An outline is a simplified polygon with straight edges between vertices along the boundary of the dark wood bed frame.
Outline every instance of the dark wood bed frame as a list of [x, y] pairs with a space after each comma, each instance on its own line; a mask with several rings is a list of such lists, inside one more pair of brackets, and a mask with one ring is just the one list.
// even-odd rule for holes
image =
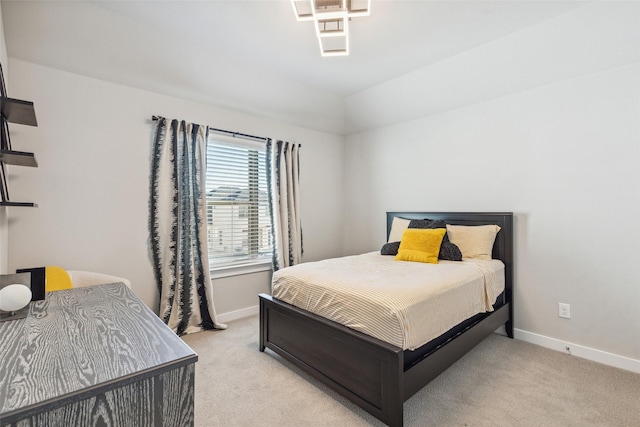
[[508, 336], [513, 338], [513, 214], [507, 213], [387, 212], [387, 236], [394, 216], [410, 219], [441, 219], [450, 224], [465, 225], [477, 225], [496, 224], [501, 227], [493, 247], [493, 257], [502, 260], [505, 265], [505, 291], [502, 297], [502, 304], [492, 312], [476, 316], [470, 324], [463, 325], [453, 336], [448, 336], [433, 348], [417, 349], [423, 350], [418, 361], [406, 356], [407, 351], [329, 320], [275, 299], [265, 294], [260, 294], [260, 351], [270, 349], [331, 388], [388, 425], [398, 427], [403, 425], [403, 402], [409, 398], [498, 328], [504, 324]]

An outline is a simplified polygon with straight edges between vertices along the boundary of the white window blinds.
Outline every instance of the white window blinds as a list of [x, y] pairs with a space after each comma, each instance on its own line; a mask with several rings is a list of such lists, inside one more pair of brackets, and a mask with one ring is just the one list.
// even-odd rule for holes
[[247, 265], [272, 261], [272, 239], [270, 213], [268, 206], [265, 151], [264, 143], [255, 144], [243, 141], [235, 142], [211, 133], [207, 145], [207, 172], [206, 176], [208, 248], [211, 268]]

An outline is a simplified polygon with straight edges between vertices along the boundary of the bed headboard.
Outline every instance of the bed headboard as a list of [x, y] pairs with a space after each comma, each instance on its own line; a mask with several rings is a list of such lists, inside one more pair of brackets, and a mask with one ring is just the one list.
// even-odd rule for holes
[[513, 213], [509, 212], [480, 212], [476, 213], [466, 212], [387, 212], [387, 236], [389, 236], [392, 222], [394, 217], [399, 217], [407, 219], [423, 219], [442, 220], [449, 224], [460, 225], [489, 225], [494, 224], [499, 225], [501, 229], [497, 236], [494, 244], [492, 256], [496, 259], [500, 259], [505, 265], [505, 293], [506, 301], [513, 303]]

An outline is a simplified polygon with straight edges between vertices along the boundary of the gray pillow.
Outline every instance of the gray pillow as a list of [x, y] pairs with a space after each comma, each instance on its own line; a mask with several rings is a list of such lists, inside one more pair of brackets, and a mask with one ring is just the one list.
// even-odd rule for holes
[[410, 221], [408, 228], [429, 229], [446, 228], [446, 224], [443, 220], [420, 219], [415, 219]]
[[443, 241], [441, 245], [439, 254], [438, 258], [442, 260], [458, 261], [462, 261], [462, 255], [460, 250], [458, 246], [449, 241]]
[[399, 249], [400, 243], [401, 242], [389, 242], [384, 245], [381, 249], [381, 255], [393, 255], [393, 256], [397, 255]]

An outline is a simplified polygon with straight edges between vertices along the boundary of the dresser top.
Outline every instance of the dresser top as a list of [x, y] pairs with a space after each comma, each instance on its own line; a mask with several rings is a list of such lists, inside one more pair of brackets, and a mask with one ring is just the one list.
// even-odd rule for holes
[[13, 413], [32, 409], [44, 405], [60, 404], [69, 399], [80, 399], [126, 383], [134, 378], [154, 375], [197, 361], [197, 354], [176, 336], [123, 282], [47, 293], [46, 300], [31, 302], [27, 318], [0, 323], [0, 419]]

